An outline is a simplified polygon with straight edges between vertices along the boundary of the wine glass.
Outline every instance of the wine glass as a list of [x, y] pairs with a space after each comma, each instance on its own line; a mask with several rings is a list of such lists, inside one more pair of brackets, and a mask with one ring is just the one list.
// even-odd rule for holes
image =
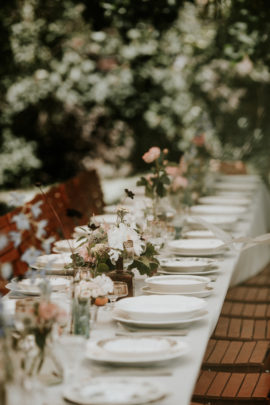
[[113, 285], [113, 291], [107, 295], [110, 303], [109, 305], [111, 310], [113, 308], [114, 304], [118, 298], [127, 296], [128, 294], [128, 287], [126, 282], [118, 281], [114, 281]]

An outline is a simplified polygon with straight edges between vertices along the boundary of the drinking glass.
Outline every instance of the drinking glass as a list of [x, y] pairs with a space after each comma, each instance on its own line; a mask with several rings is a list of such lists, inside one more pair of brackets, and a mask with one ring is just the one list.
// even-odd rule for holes
[[113, 308], [114, 304], [118, 298], [127, 296], [128, 294], [128, 288], [127, 283], [120, 281], [116, 281], [112, 284], [114, 284], [113, 291], [107, 295], [110, 303], [110, 305], [109, 305], [111, 309]]

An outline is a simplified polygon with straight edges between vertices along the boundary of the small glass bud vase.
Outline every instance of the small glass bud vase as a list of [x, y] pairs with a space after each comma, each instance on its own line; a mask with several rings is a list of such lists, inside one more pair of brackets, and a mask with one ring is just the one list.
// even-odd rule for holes
[[73, 299], [72, 311], [73, 327], [73, 334], [78, 335], [84, 336], [85, 338], [89, 338], [90, 332], [90, 297], [85, 297], [75, 296]]

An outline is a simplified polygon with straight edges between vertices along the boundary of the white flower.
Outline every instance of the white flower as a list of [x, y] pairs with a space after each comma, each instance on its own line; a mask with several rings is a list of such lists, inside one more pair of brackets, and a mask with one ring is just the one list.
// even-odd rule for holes
[[22, 237], [21, 232], [14, 231], [10, 231], [9, 234], [10, 238], [14, 244], [14, 248], [15, 247], [17, 248], [21, 243], [21, 239]]
[[48, 221], [44, 219], [37, 223], [37, 228], [36, 237], [39, 239], [41, 239], [46, 233], [45, 229], [44, 229], [48, 222]]
[[0, 234], [0, 250], [2, 250], [7, 246], [8, 242], [8, 237], [6, 235], [2, 234]]
[[80, 298], [86, 298], [91, 297], [96, 298], [100, 296], [106, 296], [108, 293], [113, 291], [113, 283], [111, 279], [103, 274], [102, 275], [95, 278], [90, 281], [85, 281], [83, 280], [76, 286], [75, 291], [75, 295]]
[[36, 262], [37, 257], [41, 255], [41, 251], [32, 247], [26, 250], [21, 257], [21, 260], [24, 261], [30, 266]]
[[32, 213], [34, 218], [36, 218], [41, 214], [42, 210], [41, 211], [40, 207], [43, 203], [43, 201], [38, 201], [38, 202], [32, 205], [31, 208]]
[[30, 224], [28, 219], [26, 215], [22, 213], [21, 213], [17, 215], [14, 215], [11, 221], [11, 222], [15, 222], [18, 230], [30, 230]]

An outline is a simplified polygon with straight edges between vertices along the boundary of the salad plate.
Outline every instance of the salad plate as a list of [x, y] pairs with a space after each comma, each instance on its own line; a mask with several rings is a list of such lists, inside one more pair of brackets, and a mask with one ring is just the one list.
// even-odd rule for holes
[[72, 264], [71, 253], [53, 253], [55, 254], [44, 255], [38, 256], [35, 263], [30, 266], [35, 269], [56, 270], [66, 270], [65, 266]]
[[187, 353], [189, 348], [187, 344], [172, 338], [155, 336], [135, 337], [137, 336], [127, 336], [125, 337], [120, 337], [104, 339], [94, 342], [89, 342], [87, 346], [86, 357], [91, 360], [119, 365], [139, 366], [152, 365], [156, 363], [170, 360], [182, 356]]
[[228, 205], [216, 205], [212, 204], [208, 205], [204, 204], [206, 205], [195, 205], [190, 208], [190, 210], [191, 214], [202, 215], [221, 215], [219, 214], [226, 215], [241, 215], [246, 212], [246, 208], [245, 207]]
[[240, 182], [242, 183], [237, 183], [230, 181], [219, 181], [221, 182], [217, 182], [214, 186], [214, 189], [219, 190], [234, 191], [232, 190], [239, 192], [239, 191], [250, 192], [256, 190], [256, 189], [258, 186], [258, 184], [256, 183], [252, 183], [244, 182], [246, 183]]
[[115, 214], [106, 214], [102, 215], [96, 215], [91, 218], [91, 222], [92, 221], [96, 223], [103, 223], [112, 224], [116, 224], [117, 220], [117, 215]]
[[138, 405], [158, 400], [164, 398], [168, 393], [161, 387], [160, 383], [156, 383], [152, 381], [148, 381], [144, 379], [139, 379], [118, 377], [92, 377], [88, 382], [79, 383], [67, 387], [63, 393], [63, 397], [67, 400], [75, 404], [82, 405]]
[[187, 231], [183, 233], [183, 238], [190, 239], [209, 239], [216, 238], [216, 237], [212, 231], [206, 230], [195, 230], [191, 231]]
[[[227, 230], [231, 229], [236, 223], [238, 220], [238, 216], [228, 215], [200, 215], [198, 217], [209, 223], [217, 226], [223, 228], [221, 229]], [[191, 218], [190, 216], [186, 218], [186, 222], [190, 227], [198, 229], [205, 229], [205, 226], [201, 224], [197, 219], [196, 221], [196, 215], [193, 215]]]
[[78, 241], [75, 239], [68, 239], [66, 240], [60, 240], [55, 242], [53, 247], [53, 251], [56, 253], [67, 253], [71, 254], [79, 248], [82, 243], [82, 241]]
[[217, 261], [213, 259], [208, 258], [192, 257], [183, 258], [177, 257], [173, 257], [169, 258], [163, 258], [159, 259], [160, 264], [163, 270], [164, 269], [172, 271], [170, 272], [188, 271], [197, 270], [197, 271], [201, 270], [208, 269], [217, 264]]
[[184, 294], [184, 293], [200, 291], [205, 288], [209, 284], [211, 280], [209, 278], [201, 276], [183, 275], [173, 275], [168, 276], [167, 275], [163, 276], [148, 277], [145, 281], [149, 289], [158, 292], [167, 293], [180, 293]]
[[209, 285], [208, 285], [200, 291], [195, 291], [180, 293], [174, 293], [164, 292], [155, 291], [151, 289], [147, 286], [142, 287], [141, 291], [145, 294], [154, 294], [161, 295], [168, 294], [185, 295], [189, 295], [200, 298], [205, 298], [211, 295], [214, 289], [213, 286]]
[[220, 271], [221, 270], [217, 267], [212, 267], [214, 268], [206, 268], [205, 270], [193, 271], [186, 271], [182, 272], [180, 271], [176, 273], [175, 271], [172, 271], [160, 269], [156, 272], [159, 274], [168, 275], [182, 274], [191, 275], [201, 275], [208, 276], [212, 274], [219, 273]]
[[217, 195], [205, 196], [198, 199], [199, 204], [214, 205], [223, 205], [223, 206], [227, 205], [232, 206], [230, 205], [239, 206], [247, 206], [249, 205], [251, 201], [249, 198], [240, 196], [241, 197], [235, 198], [230, 195]]
[[[45, 279], [36, 277], [35, 279], [26, 279], [19, 281], [15, 280], [14, 278], [9, 284], [8, 282], [7, 287], [11, 292], [27, 295], [40, 295], [41, 291], [39, 287], [39, 284], [44, 281], [44, 280]], [[49, 277], [50, 284], [52, 288], [53, 291], [60, 291], [65, 289], [69, 287], [70, 286], [70, 282], [71, 281], [66, 278], [62, 277]]]

